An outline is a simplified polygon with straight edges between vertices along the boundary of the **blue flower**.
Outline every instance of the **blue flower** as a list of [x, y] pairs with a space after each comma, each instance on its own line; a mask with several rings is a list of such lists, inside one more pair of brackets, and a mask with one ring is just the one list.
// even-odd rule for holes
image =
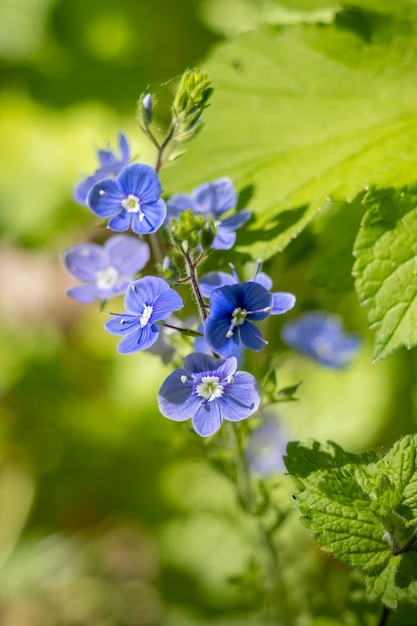
[[131, 283], [125, 295], [125, 303], [126, 313], [116, 314], [104, 324], [105, 329], [112, 334], [123, 337], [118, 346], [118, 352], [125, 354], [147, 349], [156, 342], [159, 335], [159, 330], [155, 322], [167, 319], [173, 311], [177, 311], [183, 307], [183, 301], [177, 292], [169, 287], [168, 283], [161, 278], [147, 276]]
[[193, 427], [197, 434], [204, 437], [212, 435], [220, 428], [223, 419], [234, 422], [246, 419], [258, 409], [260, 402], [260, 393], [255, 379], [251, 374], [241, 371], [236, 372], [237, 364], [236, 358], [231, 357], [223, 361], [201, 353], [193, 353], [185, 358], [184, 368], [178, 369], [171, 373], [161, 386], [158, 396], [159, 409], [164, 416], [175, 421], [184, 421], [191, 418]]
[[223, 250], [232, 248], [236, 240], [236, 231], [248, 221], [252, 215], [251, 211], [242, 210], [224, 219], [223, 214], [234, 208], [237, 202], [237, 196], [232, 180], [227, 177], [222, 177], [211, 182], [202, 184], [193, 190], [190, 195], [182, 194], [175, 195], [167, 202], [168, 214], [168, 219], [175, 218], [186, 209], [191, 209], [194, 213], [203, 215], [207, 221], [213, 220], [217, 229], [212, 248], [218, 250]]
[[71, 287], [66, 291], [69, 296], [82, 303], [90, 303], [96, 300], [104, 301], [124, 292], [136, 274], [144, 268], [150, 257], [149, 246], [144, 242], [126, 235], [115, 235], [108, 239], [103, 246], [93, 243], [85, 243], [77, 245], [64, 252], [63, 257], [64, 266], [73, 277], [86, 284]]
[[282, 329], [282, 339], [287, 345], [312, 358], [319, 363], [330, 368], [342, 369], [348, 366], [360, 347], [361, 341], [357, 335], [344, 332], [341, 320], [338, 316], [319, 311], [305, 313], [296, 320], [286, 323]]
[[254, 430], [250, 434], [246, 451], [246, 456], [251, 473], [264, 477], [279, 473], [285, 472], [285, 465], [283, 459], [289, 439], [288, 434], [284, 432], [276, 418], [271, 415], [266, 415], [264, 421]]
[[243, 283], [225, 286], [214, 290], [211, 295], [210, 304], [210, 314], [205, 323], [204, 330], [205, 337], [214, 352], [223, 355], [230, 355], [240, 342], [250, 349], [258, 351], [262, 349], [267, 342], [263, 338], [259, 330], [252, 322], [265, 319], [271, 313], [273, 298], [269, 291], [259, 284], [252, 282]]
[[132, 164], [125, 167], [116, 178], [108, 178], [101, 181], [92, 188], [87, 199], [88, 205], [95, 214], [102, 218], [111, 218], [107, 226], [112, 230], [119, 232], [128, 230], [129, 226], [136, 234], [149, 234], [155, 232], [164, 222], [166, 214], [166, 204], [160, 197], [161, 193], [161, 186], [158, 176], [151, 166], [144, 164]]
[[[214, 271], [208, 273], [200, 279], [199, 284], [201, 292], [203, 296], [209, 298], [214, 290], [227, 285], [240, 284], [240, 280], [234, 267], [232, 265], [232, 274]], [[273, 315], [283, 314], [292, 309], [295, 305], [296, 299], [294, 295], [288, 292], [271, 292], [273, 299], [272, 308], [270, 314]], [[270, 292], [273, 285], [272, 279], [266, 274], [260, 271], [260, 263], [258, 262], [257, 268], [251, 281], [261, 285]]]
[[124, 133], [119, 133], [119, 137], [120, 159], [110, 150], [98, 150], [98, 157], [100, 166], [94, 174], [84, 179], [74, 188], [73, 195], [74, 199], [78, 204], [87, 205], [87, 198], [88, 194], [94, 185], [106, 178], [117, 175], [130, 161], [130, 149], [126, 137]]

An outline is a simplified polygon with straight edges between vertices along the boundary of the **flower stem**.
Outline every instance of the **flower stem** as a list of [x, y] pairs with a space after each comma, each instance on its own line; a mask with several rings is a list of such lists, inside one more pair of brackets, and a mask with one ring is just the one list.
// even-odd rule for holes
[[379, 617], [378, 621], [376, 625], [377, 626], [385, 626], [387, 622], [388, 618], [390, 614], [390, 608], [385, 605], [383, 605]]
[[[203, 324], [206, 320], [208, 316], [207, 308], [200, 290], [198, 282], [198, 278], [196, 269], [197, 265], [197, 262], [195, 262], [189, 252], [187, 251], [181, 246], [180, 248], [185, 260], [187, 269], [187, 279], [189, 279], [190, 285], [194, 295], [199, 313], [200, 318]], [[198, 262], [201, 262], [201, 258], [199, 256]]]

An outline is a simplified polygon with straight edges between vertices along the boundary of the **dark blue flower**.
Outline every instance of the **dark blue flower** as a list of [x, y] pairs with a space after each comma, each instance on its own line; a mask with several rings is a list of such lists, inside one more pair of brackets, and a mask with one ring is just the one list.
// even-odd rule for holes
[[83, 303], [90, 303], [96, 300], [104, 301], [124, 292], [136, 274], [144, 268], [150, 257], [149, 245], [136, 238], [125, 235], [116, 235], [109, 238], [102, 246], [94, 243], [85, 243], [77, 245], [64, 252], [63, 257], [63, 262], [68, 272], [75, 278], [86, 284], [71, 287], [66, 291], [69, 296]]
[[177, 292], [171, 288], [162, 278], [148, 276], [132, 282], [129, 286], [125, 296], [125, 303], [126, 313], [116, 314], [104, 324], [105, 329], [112, 334], [123, 337], [118, 346], [118, 353], [131, 353], [149, 348], [158, 338], [159, 330], [155, 322], [167, 319], [173, 311], [177, 311], [183, 307], [183, 301]]
[[126, 231], [130, 227], [136, 234], [149, 234], [154, 232], [163, 224], [166, 214], [166, 204], [160, 197], [161, 193], [161, 186], [158, 176], [151, 166], [144, 164], [131, 164], [123, 169], [116, 178], [108, 178], [101, 181], [92, 188], [88, 196], [88, 205], [95, 214], [102, 218], [110, 218], [108, 226], [111, 230], [119, 232]]
[[224, 218], [224, 214], [235, 207], [237, 202], [237, 196], [232, 180], [227, 177], [222, 177], [211, 182], [202, 184], [193, 190], [190, 195], [182, 194], [175, 195], [167, 202], [168, 214], [168, 219], [175, 218], [186, 209], [190, 209], [196, 214], [201, 214], [209, 221], [213, 220], [218, 230], [211, 248], [220, 250], [233, 248], [236, 238], [236, 231], [248, 221], [252, 215], [251, 211], [242, 210], [229, 217]]
[[[239, 276], [232, 265], [232, 274], [220, 271], [213, 271], [208, 273], [200, 279], [199, 283], [201, 292], [204, 297], [210, 297], [212, 292], [216, 289], [227, 285], [240, 284]], [[296, 299], [294, 295], [288, 292], [272, 292], [273, 302], [270, 314], [273, 315], [282, 314], [292, 309], [295, 305]], [[270, 292], [273, 285], [273, 281], [268, 275], [260, 271], [260, 263], [258, 262], [257, 268], [251, 282], [255, 282], [261, 285]]]
[[357, 335], [345, 333], [341, 320], [338, 316], [319, 311], [305, 313], [296, 320], [286, 323], [282, 329], [282, 339], [287, 345], [312, 358], [319, 363], [330, 368], [342, 369], [348, 366], [360, 347], [361, 341]]
[[250, 349], [258, 351], [262, 349], [267, 342], [263, 338], [260, 331], [252, 322], [264, 320], [271, 313], [273, 298], [269, 291], [259, 284], [252, 282], [246, 282], [222, 287], [214, 290], [211, 295], [210, 302], [210, 314], [205, 323], [204, 334], [211, 348], [217, 353], [223, 355], [228, 355], [232, 353], [240, 342]]
[[98, 150], [98, 157], [100, 166], [94, 174], [84, 179], [74, 188], [73, 195], [74, 199], [78, 204], [87, 205], [87, 198], [88, 194], [94, 185], [106, 178], [117, 175], [130, 161], [130, 150], [125, 133], [119, 133], [119, 141], [120, 157], [118, 157], [110, 150]]
[[214, 434], [220, 427], [223, 419], [235, 422], [245, 419], [251, 415], [258, 409], [260, 402], [260, 394], [255, 378], [247, 372], [236, 371], [237, 363], [236, 358], [231, 357], [223, 361], [201, 353], [193, 353], [185, 358], [184, 368], [178, 369], [169, 375], [162, 385], [158, 395], [158, 403], [160, 411], [165, 417], [177, 421], [184, 421], [191, 418], [194, 430], [201, 436], [205, 437]]
[[261, 424], [251, 432], [246, 451], [246, 455], [250, 471], [254, 474], [264, 477], [267, 477], [277, 473], [281, 473], [285, 472], [285, 465], [283, 459], [289, 439], [289, 435], [285, 433], [282, 427], [274, 416], [270, 415], [265, 415]]

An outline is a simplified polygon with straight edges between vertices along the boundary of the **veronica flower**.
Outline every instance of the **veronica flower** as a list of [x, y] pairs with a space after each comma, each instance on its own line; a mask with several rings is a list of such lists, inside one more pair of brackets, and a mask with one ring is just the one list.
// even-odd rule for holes
[[151, 166], [144, 164], [131, 164], [122, 169], [116, 178], [108, 178], [101, 181], [92, 188], [87, 199], [89, 208], [97, 215], [102, 218], [109, 218], [108, 227], [112, 230], [119, 232], [128, 230], [129, 226], [136, 234], [149, 234], [154, 232], [163, 224], [166, 214], [166, 204], [160, 197], [161, 193], [161, 186], [158, 176]]
[[229, 355], [241, 341], [249, 349], [260, 351], [267, 342], [263, 338], [260, 331], [252, 322], [265, 319], [271, 313], [273, 300], [272, 296], [269, 291], [259, 284], [252, 282], [246, 282], [222, 287], [214, 290], [211, 295], [210, 302], [210, 314], [205, 323], [204, 334], [211, 348], [217, 353], [223, 355]]
[[126, 312], [120, 314], [116, 314], [104, 324], [105, 329], [112, 334], [123, 337], [118, 346], [118, 353], [131, 353], [148, 348], [155, 343], [159, 335], [159, 329], [155, 322], [167, 319], [173, 311], [177, 311], [183, 307], [183, 301], [177, 292], [171, 288], [162, 278], [147, 276], [131, 283], [126, 293], [124, 301]]
[[78, 204], [87, 205], [87, 198], [88, 194], [94, 185], [106, 178], [117, 175], [130, 161], [130, 149], [126, 137], [124, 133], [119, 133], [119, 141], [120, 157], [118, 157], [110, 150], [98, 150], [97, 154], [100, 166], [92, 175], [85, 178], [74, 188], [73, 195], [74, 199]]
[[[233, 265], [231, 265], [232, 274], [220, 271], [215, 271], [209, 272], [199, 280], [199, 284], [201, 292], [203, 296], [209, 298], [214, 290], [227, 285], [240, 284], [240, 279]], [[294, 307], [296, 300], [295, 296], [288, 292], [272, 292], [273, 301], [270, 315], [276, 315], [285, 313]], [[259, 261], [254, 275], [250, 282], [255, 282], [261, 285], [270, 292], [273, 285], [272, 279], [265, 273], [260, 271], [261, 265]]]
[[260, 402], [260, 393], [255, 379], [251, 374], [241, 371], [236, 372], [237, 362], [234, 356], [223, 361], [201, 353], [193, 353], [185, 358], [184, 367], [171, 373], [161, 386], [158, 396], [159, 409], [164, 416], [175, 421], [184, 421], [191, 418], [193, 427], [197, 434], [204, 437], [212, 435], [220, 428], [223, 419], [234, 422], [245, 419], [251, 415], [258, 409]]
[[68, 249], [63, 255], [63, 263], [68, 272], [76, 279], [87, 284], [70, 287], [66, 292], [69, 296], [82, 303], [90, 303], [96, 300], [104, 301], [124, 292], [136, 274], [144, 268], [150, 257], [149, 246], [138, 239], [125, 235], [116, 235], [109, 238], [102, 246], [94, 243], [83, 243]]
[[242, 210], [229, 217], [224, 218], [224, 214], [235, 207], [237, 203], [237, 195], [233, 183], [229, 177], [223, 177], [208, 183], [204, 183], [193, 190], [190, 195], [182, 194], [175, 195], [167, 202], [168, 219], [175, 218], [186, 209], [190, 209], [196, 214], [202, 214], [207, 221], [213, 220], [217, 229], [212, 248], [220, 250], [233, 248], [236, 238], [236, 231], [248, 221], [252, 215], [251, 211]]
[[282, 339], [287, 345], [312, 358], [322, 365], [336, 369], [342, 369], [348, 366], [359, 348], [361, 341], [357, 335], [345, 333], [341, 320], [338, 316], [319, 311], [305, 313], [296, 320], [286, 323], [282, 329]]

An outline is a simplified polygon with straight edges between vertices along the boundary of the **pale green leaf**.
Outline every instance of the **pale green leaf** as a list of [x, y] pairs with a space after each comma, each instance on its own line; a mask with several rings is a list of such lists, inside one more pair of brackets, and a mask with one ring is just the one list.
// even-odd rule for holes
[[417, 40], [412, 19], [404, 29], [394, 18], [373, 21], [366, 14], [367, 35], [360, 35], [360, 23], [338, 25], [302, 26], [263, 29], [240, 36], [233, 42], [220, 45], [204, 64], [216, 86], [212, 104], [206, 115], [206, 127], [184, 155], [163, 172], [164, 189], [169, 193], [188, 192], [197, 185], [224, 175], [231, 176], [239, 189], [248, 185], [254, 185], [255, 193], [250, 205], [255, 217], [248, 227], [238, 233], [238, 243], [241, 250], [249, 251], [253, 257], [267, 258], [283, 248], [301, 231], [330, 195], [337, 200], [351, 200], [368, 185], [385, 186], [411, 184], [417, 170], [417, 83], [415, 79], [417, 60]]
[[353, 270], [359, 302], [368, 309], [368, 319], [370, 328], [376, 331], [374, 354], [375, 360], [383, 358], [401, 347], [413, 348], [417, 342], [417, 186], [399, 191], [389, 190], [370, 193], [364, 200], [367, 210], [354, 246], [354, 253], [356, 260]]

